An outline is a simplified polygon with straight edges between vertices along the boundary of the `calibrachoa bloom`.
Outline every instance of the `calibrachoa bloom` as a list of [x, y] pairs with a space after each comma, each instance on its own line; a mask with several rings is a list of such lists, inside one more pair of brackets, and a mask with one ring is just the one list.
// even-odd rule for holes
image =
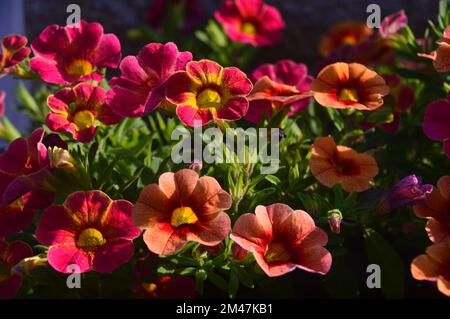
[[437, 287], [440, 292], [450, 297], [450, 238], [448, 240], [435, 244], [427, 248], [426, 253], [415, 258], [411, 265], [411, 272], [414, 278], [418, 280], [425, 280], [437, 283]]
[[111, 89], [108, 93], [108, 103], [115, 112], [125, 117], [139, 117], [152, 111], [159, 106], [164, 101], [165, 95], [165, 84], [167, 80], [174, 72], [184, 70], [188, 62], [192, 60], [192, 54], [189, 52], [179, 52], [177, 47], [174, 43], [170, 42], [166, 44], [152, 43], [147, 45], [141, 50], [137, 56], [126, 56], [120, 64], [121, 76], [112, 78], [109, 83]]
[[281, 41], [282, 37], [282, 31], [285, 27], [285, 24], [278, 9], [272, 6], [265, 4], [263, 0], [226, 0], [215, 14], [217, 21], [222, 24], [226, 33], [231, 40], [246, 43], [255, 46], [260, 46], [273, 45]]
[[0, 90], [0, 116], [1, 118], [4, 114], [5, 110], [5, 101], [6, 93], [4, 91]]
[[70, 132], [75, 140], [85, 143], [89, 143], [94, 137], [96, 130], [95, 121], [97, 120], [107, 125], [111, 125], [119, 123], [122, 118], [113, 112], [110, 107], [106, 104], [106, 93], [103, 88], [86, 83], [76, 85], [74, 88], [65, 88], [48, 97], [47, 103], [51, 111], [47, 116], [46, 120], [46, 124], [51, 130], [63, 133]]
[[46, 146], [42, 142], [44, 135], [44, 129], [37, 129], [27, 138], [18, 138], [11, 143], [5, 152], [0, 155], [0, 206], [10, 204], [23, 196], [26, 200], [27, 208], [40, 209], [47, 207], [54, 200], [54, 195], [44, 188], [44, 182], [47, 176], [49, 163]]
[[373, 30], [366, 25], [366, 23], [359, 21], [346, 21], [337, 24], [332, 27], [321, 39], [319, 47], [319, 51], [322, 56], [326, 57], [333, 53], [344, 46], [355, 46], [361, 43], [368, 38], [373, 34]]
[[266, 64], [262, 65], [255, 70], [252, 75], [252, 79], [256, 82], [254, 88], [249, 97], [250, 102], [249, 109], [245, 118], [251, 122], [258, 123], [263, 114], [270, 116], [274, 110], [277, 110], [285, 107], [289, 107], [289, 116], [304, 111], [310, 102], [310, 98], [305, 98], [304, 93], [309, 91], [313, 78], [308, 73], [307, 66], [301, 63], [296, 63], [291, 60], [282, 60], [274, 64]]
[[28, 41], [26, 37], [18, 35], [10, 35], [2, 38], [2, 45], [0, 55], [0, 77], [1, 77], [15, 68], [17, 64], [21, 62], [29, 55], [31, 50], [26, 46], [27, 42]]
[[4, 241], [0, 241], [0, 299], [8, 299], [12, 298], [16, 295], [20, 288], [22, 284], [22, 278], [17, 274], [12, 271], [13, 267], [17, 264], [23, 259], [32, 255], [32, 250], [30, 246], [22, 241], [16, 241], [9, 243]]
[[423, 130], [430, 139], [438, 141], [442, 141], [444, 145], [444, 151], [446, 155], [450, 158], [450, 91], [447, 97], [448, 98], [435, 101], [428, 105], [425, 114], [423, 125]]
[[159, 183], [146, 186], [142, 191], [133, 211], [133, 220], [136, 225], [145, 230], [144, 240], [150, 251], [159, 255], [166, 255], [174, 253], [190, 241], [198, 242], [207, 246], [215, 246], [225, 239], [230, 230], [230, 218], [224, 211], [231, 207], [231, 197], [220, 186], [215, 178], [207, 176], [199, 177], [195, 171], [187, 169], [183, 169], [175, 173], [165, 173], [160, 176]]
[[252, 89], [252, 83], [242, 71], [234, 67], [230, 67], [224, 68], [217, 63], [209, 60], [202, 60], [189, 62], [186, 67], [186, 71], [178, 72], [171, 76], [167, 82], [166, 91], [166, 97], [169, 102], [176, 105], [176, 114], [184, 124], [190, 126], [205, 125], [214, 120], [225, 120], [231, 121], [240, 119], [247, 113], [249, 103], [246, 97]]
[[373, 110], [378, 108], [383, 105], [383, 96], [389, 94], [389, 88], [386, 84], [385, 80], [375, 72], [360, 64], [356, 63], [346, 64], [348, 63], [339, 62], [327, 66], [321, 70], [317, 77], [311, 85], [311, 89], [317, 102], [323, 106], [339, 109], [354, 108], [360, 110]]
[[433, 186], [429, 184], [422, 184], [422, 179], [414, 175], [410, 175], [405, 177], [396, 183], [386, 194], [383, 198], [381, 202], [380, 207], [382, 213], [386, 213], [397, 208], [408, 205], [420, 205], [425, 204], [429, 196], [433, 190]]
[[450, 238], [450, 176], [442, 176], [437, 183], [437, 187], [433, 189], [433, 190], [423, 205], [414, 206], [414, 211], [418, 217], [428, 218], [426, 229], [431, 240], [435, 243], [444, 241]]
[[130, 202], [123, 200], [112, 200], [104, 193], [100, 191], [90, 191], [88, 192], [76, 192], [67, 197], [63, 205], [51, 206], [44, 212], [36, 232], [36, 237], [39, 242], [49, 246], [48, 255], [48, 263], [59, 272], [68, 273], [74, 272], [68, 265], [77, 265], [79, 272], [87, 272], [92, 270], [103, 273], [111, 272], [131, 259], [134, 253], [133, 239], [137, 238], [140, 234], [140, 230], [132, 224], [131, 215], [133, 206]]
[[380, 35], [385, 38], [390, 38], [398, 33], [399, 30], [407, 26], [408, 24], [408, 19], [406, 15], [404, 10], [400, 10], [400, 11], [392, 14], [384, 18], [381, 24], [379, 31]]
[[23, 230], [30, 225], [33, 221], [34, 214], [33, 210], [29, 209], [22, 198], [8, 205], [4, 206], [0, 206], [0, 238], [9, 236]]
[[175, 275], [176, 276], [166, 276], [158, 278], [154, 281], [150, 283], [143, 283], [138, 286], [134, 289], [135, 293], [135, 298], [140, 299], [191, 299], [195, 298], [196, 294], [195, 289], [195, 283], [192, 277]]
[[112, 68], [116, 68], [120, 61], [121, 57], [121, 47], [118, 38], [113, 34], [104, 34], [102, 26], [98, 23], [89, 23], [84, 20], [77, 24], [65, 26], [52, 25], [47, 27], [31, 45], [33, 51], [35, 55], [30, 62], [31, 69], [38, 74], [46, 82], [54, 84], [68, 85], [72, 85], [78, 82], [89, 80], [101, 81], [102, 78], [101, 69], [108, 67]]
[[442, 38], [437, 42], [438, 46], [437, 50], [432, 52], [429, 54], [424, 54], [422, 53], [418, 55], [433, 60], [433, 66], [437, 71], [442, 73], [450, 71], [450, 25], [444, 31]]
[[337, 145], [331, 136], [317, 138], [311, 148], [312, 155], [309, 162], [312, 174], [322, 184], [328, 187], [332, 187], [337, 184], [341, 185], [344, 190], [348, 192], [361, 192], [366, 190], [374, 185], [373, 179], [378, 173], [378, 167], [374, 158], [366, 154], [359, 153], [349, 147]]
[[256, 261], [263, 271], [270, 277], [281, 276], [297, 268], [316, 273], [325, 274], [329, 271], [332, 261], [331, 255], [324, 247], [328, 240], [327, 234], [321, 229], [315, 226], [314, 221], [308, 213], [300, 210], [292, 210], [289, 206], [282, 204], [274, 204], [267, 207], [261, 205], [256, 207], [255, 214], [245, 214], [240, 216], [234, 225], [231, 237], [235, 242], [245, 249], [253, 253]]

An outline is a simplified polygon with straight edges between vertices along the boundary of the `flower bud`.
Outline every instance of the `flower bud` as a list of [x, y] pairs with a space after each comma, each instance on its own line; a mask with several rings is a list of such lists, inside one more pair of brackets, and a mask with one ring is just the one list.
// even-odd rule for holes
[[54, 146], [56, 147], [49, 147], [48, 150], [49, 157], [50, 163], [51, 168], [74, 168], [76, 165], [75, 161], [71, 155], [66, 149], [61, 148]]
[[196, 160], [196, 158], [188, 167], [188, 168], [197, 172], [197, 173], [201, 171], [203, 167], [203, 163], [199, 160]]
[[12, 271], [17, 274], [21, 276], [29, 276], [35, 269], [39, 267], [43, 267], [48, 265], [48, 262], [45, 254], [40, 254], [35, 256], [23, 259], [23, 260], [13, 267]]
[[342, 218], [342, 213], [337, 209], [333, 209], [335, 210], [330, 210], [328, 213], [328, 221], [330, 229], [334, 234], [338, 234], [340, 233], [340, 229]]
[[232, 253], [233, 259], [237, 261], [241, 261], [245, 259], [247, 257], [248, 253], [249, 252], [237, 244], [235, 243], [233, 243], [232, 248]]

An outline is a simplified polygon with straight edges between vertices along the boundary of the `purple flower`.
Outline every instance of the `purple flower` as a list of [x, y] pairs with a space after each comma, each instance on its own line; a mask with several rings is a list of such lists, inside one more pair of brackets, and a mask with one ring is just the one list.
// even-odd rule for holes
[[382, 213], [386, 213], [403, 206], [410, 205], [419, 205], [424, 204], [428, 196], [433, 190], [433, 186], [429, 184], [422, 184], [422, 179], [414, 175], [409, 175], [396, 183], [386, 194], [383, 198], [381, 202], [380, 207]]
[[382, 21], [379, 32], [383, 38], [390, 38], [395, 35], [398, 31], [408, 25], [408, 19], [406, 15], [404, 10], [395, 13], [388, 16]]

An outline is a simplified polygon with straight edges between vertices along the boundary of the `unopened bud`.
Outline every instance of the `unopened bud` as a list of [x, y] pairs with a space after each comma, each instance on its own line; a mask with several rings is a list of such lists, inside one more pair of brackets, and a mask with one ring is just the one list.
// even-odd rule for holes
[[197, 172], [200, 172], [201, 171], [203, 167], [203, 163], [202, 162], [198, 160], [194, 160], [188, 167], [188, 168]]
[[342, 213], [337, 209], [333, 209], [335, 210], [330, 210], [328, 213], [328, 221], [330, 228], [330, 229], [333, 233], [338, 234], [340, 233], [340, 229], [342, 218]]
[[247, 256], [248, 255], [248, 251], [237, 244], [235, 243], [233, 243], [232, 248], [232, 255], [234, 260], [239, 261], [240, 261], [244, 260]]
[[43, 267], [48, 265], [48, 262], [45, 254], [42, 254], [27, 258], [26, 258], [21, 261], [16, 265], [13, 267], [12, 271], [17, 274], [21, 276], [27, 276], [31, 274], [35, 269], [39, 267]]
[[49, 147], [48, 150], [49, 157], [51, 168], [74, 168], [76, 164], [75, 161], [69, 152], [65, 149], [57, 147]]

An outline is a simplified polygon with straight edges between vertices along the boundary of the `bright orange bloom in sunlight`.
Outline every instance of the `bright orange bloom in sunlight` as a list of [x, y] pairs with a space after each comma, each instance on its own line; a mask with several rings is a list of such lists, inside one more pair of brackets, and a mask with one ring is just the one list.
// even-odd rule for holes
[[359, 44], [365, 40], [373, 34], [373, 30], [367, 26], [365, 22], [359, 21], [344, 21], [333, 26], [321, 39], [319, 47], [319, 51], [322, 56], [326, 57], [333, 53], [338, 49], [344, 46], [355, 46]]
[[337, 145], [331, 136], [317, 138], [312, 146], [312, 155], [309, 164], [313, 175], [320, 183], [328, 187], [332, 187], [339, 183], [345, 191], [350, 192], [354, 191], [359, 192], [365, 191], [374, 185], [373, 179], [378, 173], [378, 167], [374, 158], [366, 154], [357, 153], [356, 151], [349, 147]]
[[426, 253], [415, 258], [411, 265], [411, 272], [413, 277], [418, 280], [425, 280], [437, 283], [437, 287], [440, 292], [447, 296], [450, 296], [450, 240], [435, 244], [427, 248]]
[[339, 62], [327, 66], [321, 70], [317, 77], [311, 85], [311, 89], [317, 102], [323, 106], [339, 109], [354, 108], [360, 110], [374, 110], [383, 105], [383, 96], [389, 95], [389, 87], [380, 75], [361, 64], [355, 63], [348, 64], [343, 62]]

